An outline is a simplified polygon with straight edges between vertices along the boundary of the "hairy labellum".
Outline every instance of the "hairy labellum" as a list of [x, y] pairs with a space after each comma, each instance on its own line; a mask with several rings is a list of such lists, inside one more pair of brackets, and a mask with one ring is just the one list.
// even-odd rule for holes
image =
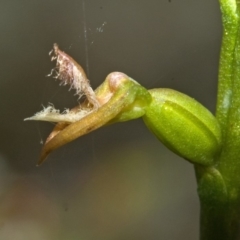
[[56, 69], [57, 73], [55, 77], [56, 78], [61, 80], [63, 85], [70, 85], [70, 89], [73, 89], [72, 88], [76, 90], [76, 94], [80, 96], [81, 98], [84, 94], [86, 96], [90, 104], [92, 104], [93, 108], [98, 108], [99, 104], [96, 98], [95, 94], [90, 85], [86, 75], [84, 71], [80, 65], [73, 59], [68, 55], [59, 49], [58, 45], [54, 44], [53, 50], [49, 53], [53, 55], [52, 60], [56, 60]]
[[48, 76], [51, 76], [56, 71], [56, 75], [53, 77], [61, 80], [61, 84], [66, 85], [70, 85], [70, 89], [75, 89], [78, 96], [79, 94], [79, 98], [84, 95], [86, 96], [87, 102], [84, 107], [77, 107], [71, 110], [67, 109], [61, 113], [59, 110], [55, 109], [53, 105], [49, 105], [41, 111], [37, 113], [33, 116], [25, 119], [26, 120], [34, 120], [54, 122], [67, 122], [69, 123], [78, 121], [93, 111], [97, 110], [99, 108], [100, 104], [96, 97], [95, 93], [91, 87], [86, 75], [84, 71], [80, 65], [73, 59], [68, 55], [59, 49], [58, 45], [54, 44], [53, 50], [50, 53], [50, 55], [53, 55], [51, 59], [56, 61], [56, 68], [52, 70]]
[[78, 109], [78, 111], [74, 111], [67, 109], [64, 112], [60, 113], [60, 111], [56, 109], [51, 105], [48, 106], [43, 108], [43, 110], [37, 113], [34, 116], [24, 119], [27, 120], [46, 121], [49, 122], [66, 122], [70, 123], [78, 121], [87, 115], [92, 112], [92, 110], [87, 108], [83, 109]]

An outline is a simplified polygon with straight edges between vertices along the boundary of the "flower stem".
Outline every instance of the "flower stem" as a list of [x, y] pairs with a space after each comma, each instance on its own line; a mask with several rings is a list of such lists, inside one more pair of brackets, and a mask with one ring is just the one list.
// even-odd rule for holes
[[240, 4], [235, 0], [219, 0], [222, 14], [223, 28], [223, 35], [220, 59], [217, 107], [216, 116], [221, 126], [223, 138], [223, 142], [221, 154], [217, 157], [214, 174], [205, 169], [200, 169], [196, 167], [197, 178], [198, 182], [198, 190], [201, 203], [201, 240], [236, 240], [238, 237], [238, 232], [240, 216], [240, 27], [239, 14]]

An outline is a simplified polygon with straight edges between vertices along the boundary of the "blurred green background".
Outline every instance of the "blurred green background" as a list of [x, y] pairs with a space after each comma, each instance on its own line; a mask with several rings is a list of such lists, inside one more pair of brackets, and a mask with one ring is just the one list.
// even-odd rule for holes
[[[53, 124], [42, 122], [23, 122], [24, 118], [31, 116], [49, 103], [53, 103], [58, 109], [71, 108], [77, 104], [77, 97], [66, 87], [58, 87], [59, 83], [46, 76], [54, 66], [48, 54], [55, 42], [59, 44], [61, 49], [71, 55], [86, 69], [94, 89], [100, 84], [111, 71], [121, 71], [127, 74], [148, 88], [167, 87], [181, 91], [193, 97], [214, 112], [216, 100], [218, 58], [221, 38], [221, 23], [218, 1], [168, 0], [131, 1], [109, 0], [31, 0], [0, 0], [0, 54], [1, 60], [0, 85], [0, 240], [62, 240], [66, 239], [101, 240], [132, 240], [159, 239], [163, 240], [198, 239], [199, 207], [193, 166], [169, 151], [147, 130], [141, 119], [102, 128], [55, 151], [41, 167], [35, 167], [44, 140], [53, 128]], [[84, 26], [86, 26], [87, 40], [84, 36]]]

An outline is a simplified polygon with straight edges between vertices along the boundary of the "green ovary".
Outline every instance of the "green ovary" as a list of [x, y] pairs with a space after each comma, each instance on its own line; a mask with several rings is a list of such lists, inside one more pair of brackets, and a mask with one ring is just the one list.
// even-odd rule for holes
[[147, 126], [151, 131], [164, 145], [177, 154], [186, 159], [194, 163], [205, 165], [213, 165], [214, 158], [219, 151], [221, 144], [221, 132], [217, 121], [213, 115], [204, 107], [195, 100], [183, 94], [173, 90], [167, 89], [155, 89], [150, 91], [153, 99], [152, 103], [148, 108], [143, 118]]

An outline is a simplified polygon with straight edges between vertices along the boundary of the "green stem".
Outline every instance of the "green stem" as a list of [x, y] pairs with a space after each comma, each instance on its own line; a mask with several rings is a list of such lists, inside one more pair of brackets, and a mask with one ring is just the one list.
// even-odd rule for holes
[[224, 180], [221, 173], [214, 167], [203, 168], [199, 166], [194, 166], [197, 174], [198, 186], [198, 192], [200, 199], [201, 206], [200, 237], [201, 240], [235, 240], [237, 233], [237, 228], [236, 224], [238, 217], [234, 215], [236, 208], [234, 204], [229, 204], [227, 188]]
[[219, 73], [218, 95], [216, 116], [220, 123], [223, 135], [223, 144], [221, 153], [216, 160], [216, 165], [213, 172], [205, 169], [196, 168], [197, 177], [199, 189], [199, 195], [201, 203], [201, 240], [236, 240], [238, 236], [238, 232], [240, 216], [240, 33], [239, 14], [240, 4], [235, 0], [220, 0], [220, 4], [222, 13], [223, 27], [223, 36], [220, 60]]
[[234, 51], [235, 47], [238, 28], [238, 16], [236, 12], [236, 5], [235, 0], [219, 0], [222, 14], [223, 32], [221, 51], [220, 58], [219, 68], [218, 91], [217, 108], [216, 115], [220, 123], [223, 133], [223, 138], [225, 135], [227, 118], [228, 120], [229, 106], [231, 101], [232, 93], [232, 81], [233, 69]]

